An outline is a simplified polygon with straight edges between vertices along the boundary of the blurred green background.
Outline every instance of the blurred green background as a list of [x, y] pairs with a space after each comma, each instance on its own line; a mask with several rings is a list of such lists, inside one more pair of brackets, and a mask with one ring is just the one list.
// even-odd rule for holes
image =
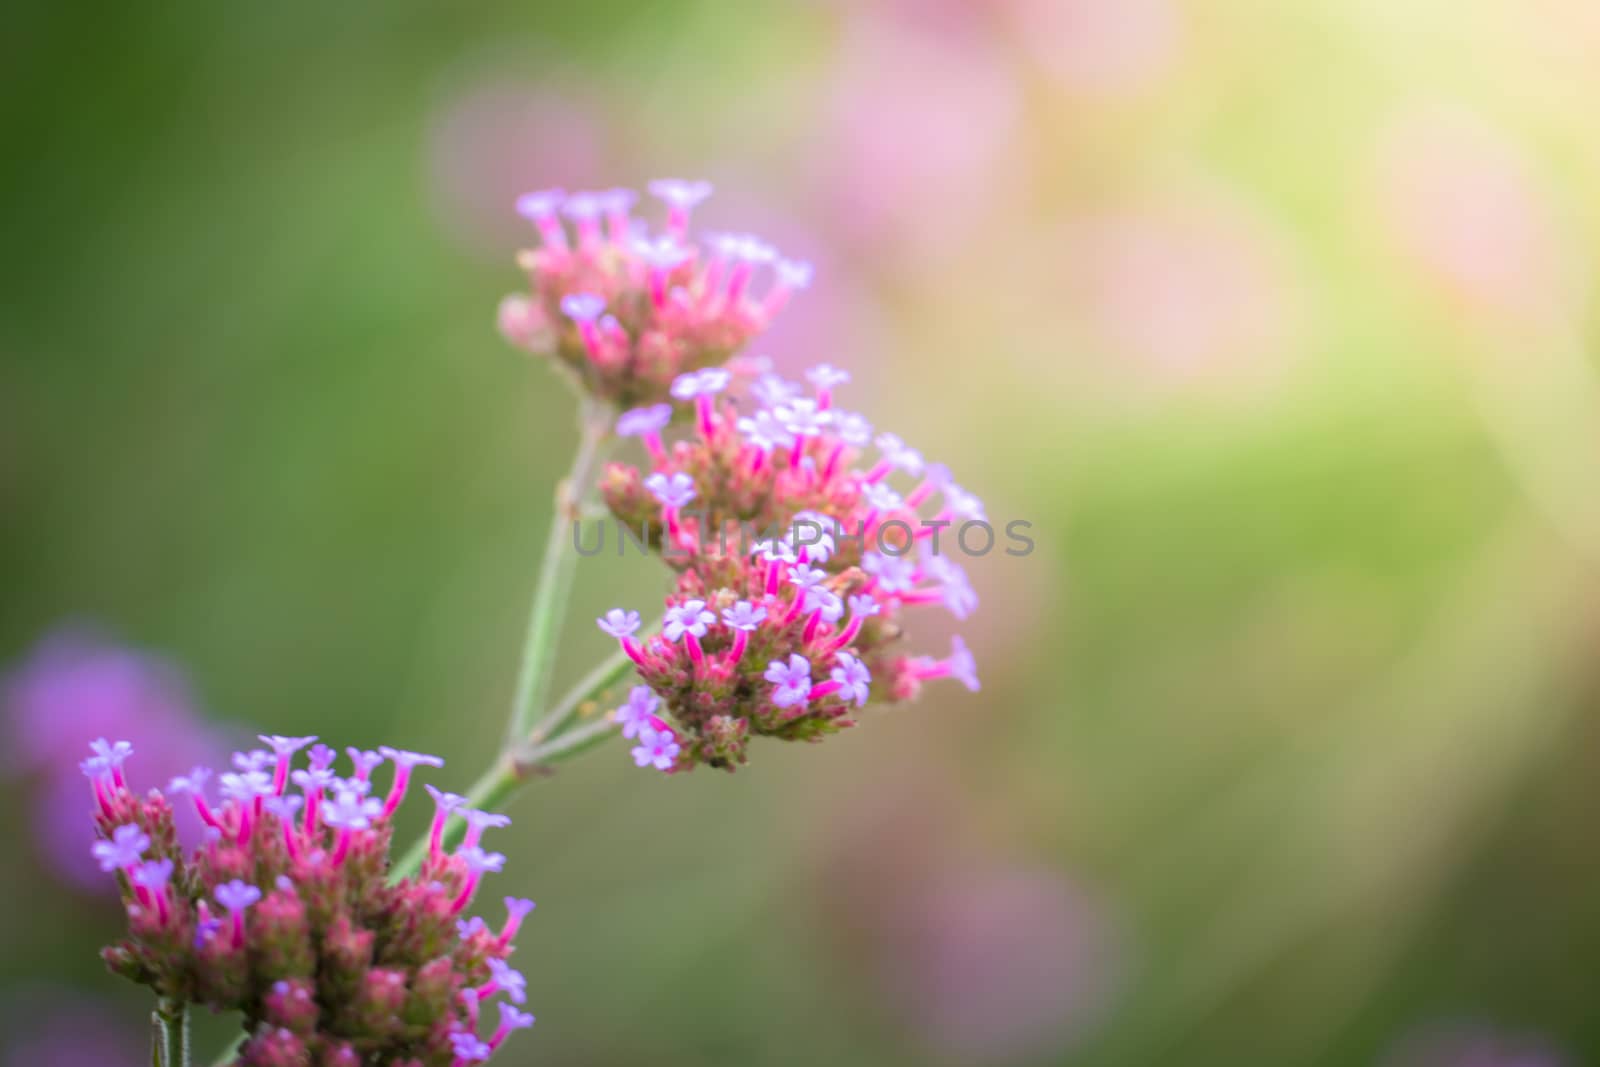
[[[540, 1023], [501, 1060], [560, 1064], [1579, 1064], [1600, 1056], [1600, 864], [1590, 819], [1600, 798], [1600, 394], [1591, 305], [1600, 232], [1600, 16], [1591, 0], [1129, 0], [231, 4], [11, 5], [0, 45], [0, 233], [1, 657], [20, 671], [44, 635], [77, 621], [182, 665], [199, 705], [231, 737], [267, 730], [443, 753], [446, 781], [464, 785], [494, 750], [553, 484], [574, 437], [566, 390], [494, 335], [495, 301], [521, 284], [510, 255], [531, 238], [509, 208], [517, 191], [706, 175], [719, 185], [702, 223], [762, 232], [820, 269], [765, 345], [786, 370], [826, 358], [855, 372], [851, 404], [951, 465], [998, 517], [1033, 521], [1038, 551], [976, 565], [981, 699], [949, 686], [819, 747], [758, 746], [746, 772], [662, 781], [604, 747], [518, 798], [498, 890], [539, 900], [520, 955]], [[114, 903], [53, 873], [39, 767], [10, 768], [0, 898], [0, 1041], [14, 1063], [141, 1063], [143, 997], [103, 972], [93, 953], [120, 925]], [[647, 603], [663, 580], [639, 560], [583, 568], [561, 669], [573, 678], [609, 649], [586, 620], [612, 602]]]

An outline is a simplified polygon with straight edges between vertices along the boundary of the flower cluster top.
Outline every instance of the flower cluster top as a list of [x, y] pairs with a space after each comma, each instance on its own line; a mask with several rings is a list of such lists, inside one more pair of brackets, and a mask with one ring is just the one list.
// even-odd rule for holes
[[867, 700], [907, 701], [931, 678], [953, 677], [975, 692], [979, 687], [973, 658], [958, 636], [948, 657], [938, 659], [903, 651], [903, 608], [940, 604], [961, 620], [976, 608], [977, 598], [962, 567], [939, 547], [939, 531], [984, 519], [982, 503], [892, 433], [875, 434], [865, 418], [834, 405], [834, 389], [848, 380], [847, 373], [824, 364], [807, 372], [807, 387], [764, 373], [751, 386], [747, 414], [728, 396], [735, 377], [724, 368], [708, 368], [678, 376], [669, 392], [674, 400], [693, 405], [695, 433], [668, 446], [661, 436], [676, 414], [670, 402], [630, 410], [619, 417], [618, 433], [641, 437], [651, 459], [647, 469], [613, 463], [604, 471], [601, 490], [614, 516], [678, 572], [659, 633], [639, 640], [640, 613], [618, 608], [598, 620], [601, 629], [619, 640], [644, 682], [615, 713], [640, 765], [678, 772], [702, 763], [731, 770], [744, 762], [750, 733], [792, 740], [815, 740], [849, 725]]
[[712, 192], [708, 182], [666, 179], [650, 182], [649, 191], [666, 205], [665, 229], [653, 236], [644, 222], [631, 216], [637, 195], [628, 189], [570, 193], [550, 189], [519, 197], [516, 209], [537, 227], [542, 247], [521, 253], [518, 261], [530, 278], [531, 294], [504, 299], [498, 316], [502, 332], [514, 344], [534, 352], [549, 353], [572, 372], [587, 392], [620, 408], [663, 400], [673, 380], [684, 372], [722, 364], [770, 323], [795, 290], [808, 286], [812, 271], [808, 264], [782, 258], [770, 245], [748, 234], [720, 234], [694, 240], [689, 231], [690, 212]]
[[[506, 962], [531, 901], [507, 898], [508, 917], [498, 931], [466, 913], [484, 873], [501, 870], [505, 856], [483, 849], [482, 833], [509, 821], [505, 816], [464, 809], [464, 798], [427, 787], [436, 803], [429, 853], [417, 876], [391, 884], [387, 878], [391, 822], [417, 766], [443, 766], [437, 758], [385, 747], [375, 752], [349, 749], [350, 773], [341, 775], [335, 752], [323, 744], [310, 748], [308, 766], [293, 768], [295, 754], [316, 738], [262, 737], [269, 748], [237, 754], [208, 796], [211, 772], [201, 767], [141, 796], [129, 789], [122, 767], [133, 751], [129, 743], [98, 741], [82, 767], [92, 784], [98, 835], [92, 854], [122, 888], [129, 934], [102, 952], [110, 968], [174, 1001], [242, 1012], [248, 1036], [236, 1063], [253, 1067], [400, 1065], [407, 1067], [461, 1067], [487, 1060], [513, 1030], [529, 1026], [523, 976]], [[172, 803], [193, 804], [207, 828], [204, 843], [190, 852], [177, 843]], [[444, 830], [452, 816], [466, 819], [466, 839], [453, 853], [443, 850]], [[479, 1024], [480, 1007], [498, 993], [498, 1025], [485, 1037]], [[386, 761], [394, 767], [387, 792], [375, 791], [372, 772]]]

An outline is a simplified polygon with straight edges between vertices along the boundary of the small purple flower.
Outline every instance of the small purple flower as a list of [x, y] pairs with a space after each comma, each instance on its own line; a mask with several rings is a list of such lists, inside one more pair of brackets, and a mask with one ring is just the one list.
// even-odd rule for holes
[[966, 620], [978, 606], [978, 597], [970, 582], [964, 569], [947, 557], [939, 555], [930, 555], [923, 564], [928, 573], [939, 583], [942, 600], [950, 612], [959, 620]]
[[325, 824], [336, 829], [353, 831], [369, 829], [382, 810], [382, 804], [377, 798], [367, 797], [352, 789], [339, 789], [335, 796], [324, 803], [321, 809], [321, 817]]
[[677, 399], [686, 401], [719, 393], [726, 389], [731, 381], [731, 374], [725, 368], [711, 367], [679, 375], [674, 381], [671, 387], [671, 395]]
[[91, 749], [107, 771], [120, 768], [127, 759], [132, 756], [134, 751], [131, 742], [124, 741], [109, 742], [103, 737], [89, 743]]
[[722, 620], [730, 629], [754, 632], [767, 617], [767, 608], [754, 605], [748, 600], [741, 600], [722, 611]]
[[502, 1035], [519, 1029], [531, 1028], [535, 1020], [532, 1014], [520, 1010], [508, 1002], [499, 1002], [500, 1022], [499, 1031]]
[[904, 501], [903, 497], [884, 482], [866, 484], [862, 489], [862, 496], [872, 508], [881, 511], [892, 511], [901, 507]]
[[673, 768], [681, 749], [673, 732], [649, 726], [645, 726], [640, 729], [637, 739], [640, 743], [630, 751], [637, 767], [653, 766], [656, 770], [667, 771]]
[[461, 848], [456, 854], [472, 874], [495, 873], [502, 871], [506, 860], [504, 854], [486, 851], [481, 847], [475, 845]]
[[830, 623], [836, 622], [844, 615], [844, 603], [840, 597], [826, 588], [815, 587], [806, 590], [803, 610], [808, 613], [820, 611], [823, 620]]
[[144, 852], [150, 845], [150, 838], [135, 823], [115, 827], [111, 840], [96, 841], [92, 847], [92, 853], [99, 862], [102, 871], [110, 872], [133, 865], [141, 861]]
[[698, 496], [693, 477], [680, 471], [669, 476], [658, 471], [645, 479], [644, 485], [663, 506], [673, 509], [681, 509]]
[[878, 435], [875, 442], [884, 460], [894, 467], [904, 470], [913, 475], [920, 474], [923, 468], [923, 459], [920, 452], [906, 445], [904, 441], [895, 434], [885, 432]]
[[704, 637], [709, 626], [716, 623], [716, 615], [707, 609], [705, 601], [697, 599], [690, 599], [677, 606], [668, 608], [665, 613], [663, 623], [663, 634], [669, 642], [679, 642], [687, 634], [697, 638]]
[[634, 190], [624, 187], [616, 187], [593, 194], [604, 212], [617, 215], [624, 215], [629, 212], [638, 200], [638, 195]]
[[511, 1001], [519, 1005], [525, 1003], [526, 980], [520, 971], [513, 968], [502, 959], [492, 957], [488, 962], [490, 973], [499, 991], [504, 992]]
[[562, 298], [560, 305], [562, 312], [576, 322], [583, 323], [591, 322], [598, 318], [605, 310], [606, 302], [604, 297], [589, 293], [573, 293]]
[[291, 822], [305, 803], [304, 797], [292, 794], [286, 794], [281, 796], [270, 796], [264, 799], [263, 808], [285, 822]]
[[775, 448], [792, 446], [794, 437], [771, 412], [765, 409], [760, 409], [752, 416], [740, 416], [735, 423], [739, 431], [749, 443], [765, 452], [769, 452]]
[[872, 425], [865, 417], [857, 413], [834, 411], [833, 428], [836, 435], [847, 444], [859, 448], [864, 447], [872, 440]]
[[813, 278], [814, 272], [813, 266], [808, 262], [779, 258], [774, 267], [780, 284], [790, 289], [801, 290], [808, 288]]
[[467, 798], [459, 794], [440, 790], [430, 784], [423, 787], [435, 801], [437, 811], [446, 814], [456, 811], [466, 803]]
[[807, 510], [796, 513], [791, 524], [791, 537], [798, 549], [804, 548], [809, 558], [819, 563], [825, 563], [831, 558], [837, 546], [833, 531], [840, 529], [837, 520], [817, 512]]
[[251, 773], [269, 770], [275, 767], [277, 763], [277, 757], [272, 753], [263, 749], [253, 749], [245, 752], [236, 752], [232, 754], [231, 760], [234, 767], [240, 772]]
[[489, 812], [479, 809], [465, 809], [460, 813], [469, 826], [469, 839], [475, 841], [479, 839], [484, 831], [492, 828], [496, 829], [508, 827], [511, 823], [510, 817], [506, 814]]
[[569, 218], [579, 221], [585, 221], [597, 218], [605, 212], [608, 202], [605, 192], [587, 191], [579, 191], [570, 195], [562, 205], [562, 212]]
[[966, 521], [986, 521], [986, 512], [982, 501], [977, 496], [966, 491], [959, 486], [952, 483], [943, 488], [944, 507], [956, 518]]
[[478, 933], [488, 934], [489, 930], [485, 921], [481, 916], [474, 916], [469, 919], [457, 921], [457, 928], [459, 939], [466, 940]]
[[690, 210], [709, 197], [713, 191], [712, 183], [702, 180], [668, 179], [653, 180], [648, 185], [649, 192], [671, 207], [683, 210]]
[[877, 601], [869, 594], [852, 595], [847, 599], [850, 612], [853, 617], [867, 618], [879, 614], [881, 609]]
[[172, 795], [192, 794], [198, 796], [203, 795], [204, 788], [212, 773], [209, 769], [203, 766], [195, 766], [188, 775], [174, 777], [169, 781], [166, 792]]
[[902, 556], [896, 556], [875, 552], [869, 552], [863, 555], [862, 569], [875, 577], [879, 586], [884, 592], [892, 594], [910, 591], [915, 581], [917, 566], [914, 561]]
[[832, 412], [819, 408], [814, 400], [802, 397], [793, 399], [774, 410], [774, 416], [789, 432], [799, 437], [818, 436], [832, 420]]
[[238, 914], [261, 900], [262, 896], [261, 890], [255, 886], [238, 879], [234, 879], [215, 888], [214, 895], [216, 902], [233, 914]]
[[806, 703], [811, 687], [811, 665], [805, 657], [796, 653], [790, 655], [787, 664], [780, 660], [770, 662], [764, 678], [775, 685], [772, 696], [773, 705], [784, 708]]
[[830, 672], [831, 679], [840, 685], [838, 692], [845, 701], [854, 700], [859, 707], [868, 701], [871, 675], [867, 667], [858, 658], [848, 653], [840, 652], [835, 655], [837, 664]]
[[614, 718], [620, 725], [623, 738], [633, 738], [649, 724], [651, 717], [659, 707], [660, 700], [648, 686], [637, 686], [632, 689], [626, 702], [616, 710]]
[[807, 370], [804, 376], [819, 390], [829, 390], [836, 386], [850, 381], [850, 373], [823, 362]]
[[157, 891], [165, 887], [170, 879], [174, 869], [174, 862], [170, 857], [142, 863], [135, 867], [130, 874], [130, 880], [136, 885], [152, 891]]
[[791, 564], [797, 562], [798, 556], [794, 547], [785, 540], [781, 539], [769, 539], [756, 542], [751, 549], [752, 554], [760, 556], [768, 562], [786, 563]]
[[688, 260], [691, 254], [689, 250], [680, 244], [671, 235], [664, 235], [658, 238], [638, 237], [633, 243], [633, 249], [636, 255], [648, 265], [659, 270], [672, 270]]
[[493, 1051], [490, 1046], [473, 1033], [463, 1031], [450, 1034], [450, 1040], [453, 1052], [458, 1060], [467, 1063], [483, 1062], [491, 1056]]
[[819, 568], [813, 568], [803, 564], [799, 564], [790, 569], [787, 580], [803, 590], [811, 588], [827, 578], [829, 574]]
[[551, 216], [558, 210], [565, 196], [564, 190], [558, 189], [548, 189], [521, 194], [516, 200], [515, 207], [517, 213], [530, 220], [534, 221]]
[[259, 739], [270, 746], [280, 761], [289, 759], [301, 749], [317, 741], [316, 736], [296, 737], [286, 737], [278, 735], [260, 735]]
[[616, 422], [616, 432], [622, 436], [642, 436], [658, 432], [668, 425], [672, 417], [673, 410], [671, 405], [665, 402], [645, 407], [632, 409], [622, 414]]
[[602, 631], [620, 640], [630, 636], [638, 630], [641, 624], [640, 613], [613, 607], [604, 616], [597, 618], [597, 624]]
[[352, 746], [346, 750], [353, 764], [356, 778], [361, 781], [366, 781], [370, 776], [371, 772], [384, 761], [384, 757], [379, 751], [361, 750]]
[[802, 391], [800, 386], [775, 374], [768, 373], [762, 375], [751, 387], [751, 393], [759, 402], [768, 407], [777, 407], [800, 395]]
[[961, 637], [953, 636], [951, 640], [951, 654], [948, 660], [951, 675], [973, 692], [978, 692], [981, 687], [977, 674], [975, 660]]
[[225, 773], [219, 776], [220, 788], [223, 795], [242, 804], [274, 793], [273, 776], [264, 770], [252, 770], [239, 773]]
[[446, 764], [441, 757], [402, 750], [387, 746], [380, 746], [379, 753], [397, 766], [408, 770], [420, 765], [436, 768], [441, 768]]
[[299, 770], [291, 772], [290, 780], [308, 796], [322, 793], [338, 778], [331, 769], [325, 766]]

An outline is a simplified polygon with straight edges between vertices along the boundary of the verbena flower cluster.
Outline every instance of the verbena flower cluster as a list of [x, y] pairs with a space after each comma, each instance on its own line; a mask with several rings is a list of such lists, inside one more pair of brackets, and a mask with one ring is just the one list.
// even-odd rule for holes
[[813, 741], [853, 724], [853, 715], [871, 699], [902, 701], [915, 697], [925, 681], [948, 676], [979, 689], [974, 659], [958, 636], [947, 658], [932, 658], [903, 650], [903, 608], [941, 604], [959, 619], [968, 618], [978, 601], [962, 567], [934, 548], [939, 529], [984, 517], [982, 503], [892, 433], [874, 434], [866, 418], [834, 406], [833, 390], [848, 380], [848, 374], [825, 364], [807, 371], [808, 388], [767, 373], [752, 384], [747, 415], [727, 395], [735, 379], [726, 368], [708, 368], [678, 376], [669, 391], [674, 400], [693, 405], [695, 433], [668, 446], [661, 436], [676, 414], [670, 402], [629, 410], [618, 419], [618, 433], [642, 437], [651, 461], [647, 469], [613, 463], [603, 473], [602, 492], [611, 512], [679, 574], [658, 634], [639, 641], [640, 613], [616, 608], [597, 621], [602, 630], [618, 639], [644, 682], [615, 713], [639, 765], [680, 772], [701, 763], [730, 770], [745, 762], [749, 735]]
[[[505, 857], [481, 846], [484, 830], [509, 823], [505, 816], [464, 809], [464, 798], [427, 787], [436, 802], [429, 853], [416, 876], [389, 884], [391, 821], [418, 766], [443, 766], [440, 759], [395, 749], [349, 750], [350, 774], [339, 774], [333, 749], [316, 744], [305, 767], [293, 768], [294, 755], [316, 738], [262, 737], [269, 748], [234, 754], [232, 769], [217, 775], [218, 793], [207, 796], [211, 772], [202, 767], [142, 796], [129, 789], [123, 766], [133, 750], [129, 743], [98, 741], [82, 767], [92, 785], [98, 835], [92, 854], [121, 887], [128, 920], [128, 937], [102, 951], [111, 969], [175, 1002], [242, 1012], [249, 1036], [236, 1062], [249, 1067], [400, 1065], [407, 1067], [458, 1067], [487, 1060], [512, 1031], [533, 1024], [523, 1010], [525, 979], [506, 962], [531, 901], [507, 898], [508, 917], [498, 931], [465, 914], [485, 873], [501, 870]], [[172, 804], [192, 805], [207, 827], [204, 842], [191, 851], [178, 844]], [[445, 823], [454, 816], [467, 820], [465, 840], [454, 852], [443, 851]], [[486, 1037], [479, 1025], [480, 1010], [498, 993], [498, 1024]], [[387, 760], [394, 767], [387, 791], [375, 794], [372, 772]]]
[[532, 352], [553, 355], [591, 394], [621, 407], [660, 401], [680, 373], [722, 363], [767, 326], [794, 291], [810, 284], [811, 266], [783, 258], [766, 242], [745, 234], [719, 234], [693, 240], [688, 229], [691, 211], [712, 192], [709, 182], [667, 179], [650, 182], [649, 191], [666, 205], [665, 227], [655, 234], [632, 214], [637, 194], [627, 189], [587, 192], [539, 191], [519, 197], [516, 209], [537, 227], [542, 247], [520, 253], [519, 264], [529, 275], [531, 295], [506, 297], [499, 311], [500, 330], [513, 343]]

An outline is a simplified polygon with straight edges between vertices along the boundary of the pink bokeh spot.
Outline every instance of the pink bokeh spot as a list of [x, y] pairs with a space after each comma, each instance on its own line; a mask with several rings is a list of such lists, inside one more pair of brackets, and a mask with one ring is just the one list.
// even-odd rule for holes
[[1580, 286], [1575, 275], [1576, 257], [1560, 233], [1552, 203], [1536, 182], [1526, 157], [1511, 140], [1475, 116], [1449, 110], [1425, 109], [1397, 116], [1380, 137], [1375, 158], [1377, 222], [1391, 246], [1452, 301], [1475, 311], [1544, 321], [1572, 311]]
[[1214, 197], [1183, 195], [1117, 208], [1080, 220], [1068, 228], [1064, 244], [1068, 288], [1080, 302], [1089, 328], [1106, 347], [1157, 378], [1177, 383], [1214, 378], [1233, 381], [1242, 373], [1278, 369], [1297, 314], [1285, 258], [1262, 224], [1236, 205]]
[[1020, 43], [1058, 86], [1066, 91], [1123, 96], [1145, 89], [1168, 71], [1178, 52], [1182, 29], [1179, 12], [1170, 0], [1009, 0], [1003, 5]]
[[870, 246], [876, 256], [892, 252], [909, 258], [948, 257], [964, 236], [1004, 198], [999, 186], [1019, 168], [1007, 162], [1014, 153], [1022, 106], [1020, 88], [994, 42], [980, 32], [958, 32], [874, 13], [858, 13], [850, 16], [818, 119], [825, 143], [817, 153], [835, 224], [858, 245]]
[[534, 187], [598, 188], [610, 166], [595, 106], [583, 91], [553, 89], [549, 83], [502, 78], [476, 82], [447, 97], [436, 109], [428, 137], [428, 165], [435, 207], [447, 231], [466, 248], [498, 261], [528, 241], [526, 226], [510, 212], [516, 198]]

